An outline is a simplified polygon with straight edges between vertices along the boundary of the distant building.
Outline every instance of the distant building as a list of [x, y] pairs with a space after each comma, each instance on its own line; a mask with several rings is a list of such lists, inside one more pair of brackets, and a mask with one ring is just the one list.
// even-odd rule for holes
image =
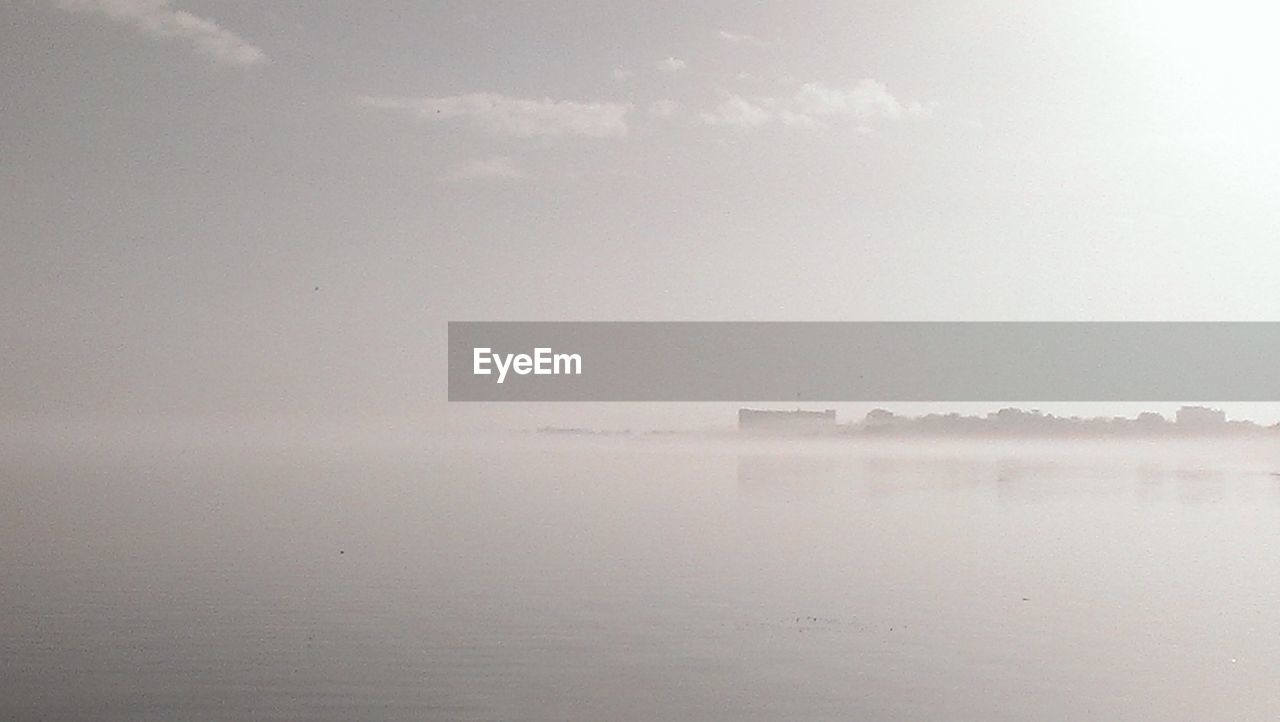
[[903, 421], [892, 412], [881, 408], [877, 408], [870, 411], [864, 416], [863, 427], [867, 429], [882, 430], [891, 428]]
[[1221, 427], [1226, 424], [1226, 413], [1221, 410], [1197, 406], [1183, 406], [1176, 412], [1176, 424], [1180, 427], [1195, 429], [1205, 429]]
[[805, 410], [778, 410], [741, 408], [738, 413], [738, 431], [767, 434], [798, 435], [815, 435], [830, 434], [836, 432], [836, 412], [833, 408], [821, 411]]
[[1138, 415], [1134, 421], [1137, 426], [1150, 428], [1155, 427], [1161, 427], [1167, 423], [1167, 419], [1161, 414], [1154, 412], [1143, 412]]

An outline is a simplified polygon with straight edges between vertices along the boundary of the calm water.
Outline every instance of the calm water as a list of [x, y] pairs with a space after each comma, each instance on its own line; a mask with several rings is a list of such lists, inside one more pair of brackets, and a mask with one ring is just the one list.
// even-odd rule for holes
[[6, 449], [0, 492], [0, 717], [22, 719], [769, 719], [1276, 719], [1280, 705], [1280, 443], [769, 444], [529, 439], [488, 442], [428, 442], [415, 449], [261, 448]]

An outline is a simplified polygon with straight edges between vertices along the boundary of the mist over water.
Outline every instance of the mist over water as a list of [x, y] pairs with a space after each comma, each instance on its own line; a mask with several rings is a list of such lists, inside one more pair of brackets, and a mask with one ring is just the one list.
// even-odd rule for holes
[[75, 719], [784, 719], [1273, 718], [1280, 710], [1273, 672], [1280, 663], [1280, 566], [1280, 447], [1268, 440], [825, 440], [606, 439], [511, 435], [343, 445], [274, 439], [254, 443], [60, 447], [8, 442], [0, 502], [0, 679], [0, 717]]
[[1128, 0], [949, 2], [218, 2], [214, 0], [0, 0], [0, 720], [780, 720], [1280, 720], [1280, 295], [1280, 162], [1278, 5]]

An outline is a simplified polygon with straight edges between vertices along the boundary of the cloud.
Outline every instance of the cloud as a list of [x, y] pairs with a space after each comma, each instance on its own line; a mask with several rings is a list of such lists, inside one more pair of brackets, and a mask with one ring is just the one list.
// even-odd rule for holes
[[526, 177], [525, 172], [508, 156], [494, 156], [492, 157], [472, 160], [465, 163], [443, 177], [444, 180], [455, 181], [508, 180], [518, 180]]
[[760, 104], [754, 103], [740, 96], [730, 95], [711, 112], [701, 114], [701, 119], [709, 125], [730, 126], [744, 129], [758, 127], [772, 122], [778, 118], [773, 110]]
[[162, 39], [176, 38], [186, 40], [193, 44], [196, 50], [219, 64], [236, 67], [247, 67], [269, 61], [264, 51], [212, 20], [173, 8], [170, 0], [55, 0], [57, 6], [67, 11], [102, 15], [118, 22], [129, 24], [147, 36]]
[[635, 73], [631, 69], [615, 68], [612, 72], [613, 79], [617, 81], [624, 81], [633, 77]]
[[767, 46], [769, 42], [751, 34], [734, 32], [726, 29], [721, 29], [717, 32], [717, 36], [724, 41], [736, 44], [742, 44], [760, 46]]
[[833, 88], [817, 83], [804, 83], [794, 98], [797, 112], [817, 118], [845, 115], [861, 119], [878, 117], [885, 118], [899, 118], [904, 112], [903, 106], [887, 89], [883, 83], [870, 79], [863, 79], [850, 89]]
[[892, 95], [884, 84], [872, 79], [865, 79], [847, 88], [832, 87], [817, 83], [805, 83], [789, 98], [760, 97], [748, 99], [731, 93], [711, 111], [699, 115], [707, 125], [743, 128], [754, 128], [774, 123], [799, 128], [820, 128], [842, 120], [857, 120], [856, 131], [863, 135], [871, 131], [870, 120], [894, 120], [904, 117], [929, 117], [936, 105], [912, 102], [905, 105]]
[[661, 118], [671, 118], [681, 113], [683, 109], [679, 102], [666, 98], [653, 101], [648, 107], [648, 112], [650, 116]]
[[687, 67], [686, 61], [672, 56], [669, 56], [658, 63], [658, 69], [668, 72], [677, 72]]
[[471, 93], [462, 95], [438, 97], [362, 96], [357, 101], [365, 107], [407, 112], [429, 122], [444, 122], [464, 119], [491, 133], [521, 137], [547, 137], [573, 135], [599, 138], [625, 136], [629, 130], [626, 117], [631, 105], [606, 102], [581, 102], [564, 100], [515, 98], [492, 93]]

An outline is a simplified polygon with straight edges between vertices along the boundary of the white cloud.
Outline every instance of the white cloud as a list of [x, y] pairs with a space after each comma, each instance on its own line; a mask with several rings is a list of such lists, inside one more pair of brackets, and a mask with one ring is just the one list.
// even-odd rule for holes
[[466, 162], [445, 176], [444, 180], [457, 181], [504, 180], [516, 180], [526, 178], [525, 172], [509, 157], [505, 156], [494, 156], [489, 158], [477, 159]]
[[719, 38], [728, 42], [738, 44], [744, 44], [762, 46], [768, 45], [769, 42], [750, 34], [734, 32], [726, 29], [721, 29], [716, 33]]
[[767, 124], [777, 119], [776, 114], [770, 109], [736, 95], [731, 95], [715, 107], [713, 112], [700, 114], [701, 120], [710, 125], [728, 126], [742, 128], [753, 128]]
[[95, 13], [133, 26], [145, 35], [162, 39], [178, 38], [191, 42], [197, 51], [220, 64], [238, 67], [246, 67], [266, 62], [268, 58], [264, 51], [212, 20], [173, 8], [170, 0], [56, 0], [57, 6], [71, 12]]
[[651, 116], [661, 118], [671, 118], [681, 113], [683, 109], [680, 103], [673, 100], [664, 98], [653, 101], [648, 108], [648, 112]]
[[870, 120], [894, 120], [904, 117], [930, 117], [935, 106], [931, 103], [912, 102], [905, 105], [893, 96], [882, 82], [865, 78], [849, 88], [830, 87], [819, 83], [805, 83], [789, 98], [760, 97], [748, 99], [731, 93], [711, 112], [701, 114], [701, 120], [710, 125], [753, 128], [775, 123], [792, 127], [809, 128], [825, 127], [841, 120], [857, 120], [856, 132], [867, 135], [871, 130]]
[[861, 119], [876, 118], [899, 118], [904, 112], [902, 104], [889, 92], [883, 83], [870, 79], [863, 79], [850, 89], [833, 88], [817, 83], [804, 83], [796, 94], [795, 101], [797, 112], [817, 118], [836, 116], [850, 116]]
[[491, 93], [471, 93], [462, 95], [438, 97], [362, 96], [357, 101], [366, 107], [407, 112], [429, 122], [442, 122], [460, 119], [469, 121], [491, 133], [524, 137], [575, 135], [600, 138], [626, 135], [629, 129], [626, 118], [632, 106], [620, 103], [517, 98]]
[[670, 56], [669, 56], [658, 63], [658, 68], [668, 72], [677, 72], [686, 68], [688, 64], [684, 60]]

